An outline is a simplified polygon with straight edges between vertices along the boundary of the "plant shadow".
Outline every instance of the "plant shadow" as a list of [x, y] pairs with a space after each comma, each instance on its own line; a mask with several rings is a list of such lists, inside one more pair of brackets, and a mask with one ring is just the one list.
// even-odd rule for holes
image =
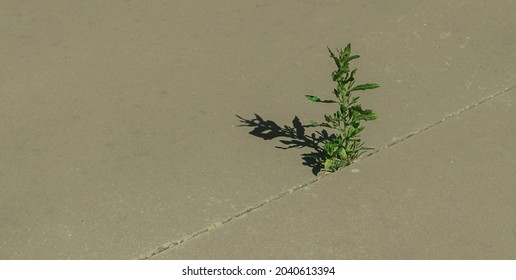
[[254, 119], [245, 119], [236, 114], [242, 124], [237, 126], [245, 126], [253, 128], [249, 133], [264, 140], [270, 140], [278, 138], [285, 138], [278, 140], [285, 146], [274, 146], [279, 149], [303, 148], [307, 147], [313, 149], [311, 152], [302, 154], [303, 164], [304, 165], [312, 168], [312, 172], [315, 176], [322, 170], [323, 166], [321, 159], [324, 157], [324, 149], [319, 145], [327, 139], [329, 139], [334, 135], [328, 135], [327, 130], [318, 131], [310, 135], [306, 135], [305, 130], [306, 127], [314, 127], [311, 125], [303, 125], [297, 116], [294, 117], [292, 121], [292, 126], [285, 125], [282, 127], [271, 120], [265, 120], [256, 113]]

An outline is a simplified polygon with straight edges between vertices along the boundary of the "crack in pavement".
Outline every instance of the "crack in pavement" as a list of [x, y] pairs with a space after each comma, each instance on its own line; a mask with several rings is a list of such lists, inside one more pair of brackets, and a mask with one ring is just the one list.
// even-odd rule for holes
[[166, 250], [171, 249], [177, 246], [202, 234], [214, 229], [227, 223], [244, 215], [260, 208], [265, 205], [270, 203], [307, 186], [332, 173], [324, 172], [302, 184], [295, 186], [268, 199], [266, 199], [245, 210], [218, 223], [212, 224], [207, 227], [193, 233], [182, 238], [181, 240], [161, 245], [159, 248], [150, 254], [141, 258], [143, 260], [148, 259]]
[[363, 157], [364, 158], [368, 157], [393, 146], [406, 140], [431, 128], [436, 126], [464, 112], [474, 108], [482, 104], [503, 94], [515, 88], [516, 88], [516, 85], [513, 85], [483, 99], [476, 103], [470, 104], [456, 112], [447, 115], [442, 119], [438, 121], [428, 125], [421, 129], [414, 131], [410, 133], [404, 137], [397, 139], [389, 144], [378, 149], [370, 153]]
[[[292, 193], [298, 190], [306, 187], [320, 180], [330, 174], [330, 172], [322, 172], [315, 177], [299, 185], [290, 188], [268, 199], [266, 199], [254, 205], [235, 215], [229, 217], [220, 222], [213, 224], [186, 236], [179, 240], [174, 242], [166, 243], [158, 247], [156, 250], [140, 259], [145, 260], [150, 258], [167, 250], [172, 249], [183, 243], [192, 239], [200, 235], [210, 231], [244, 215], [254, 211], [266, 205]], [[431, 128], [441, 124], [454, 117], [464, 112], [476, 107], [509, 91], [516, 88], [516, 84], [498, 92], [483, 99], [476, 103], [467, 106], [454, 113], [448, 115], [438, 121], [428, 125], [423, 128], [413, 132], [382, 147], [356, 160], [355, 162], [371, 156], [391, 147], [402, 142]]]

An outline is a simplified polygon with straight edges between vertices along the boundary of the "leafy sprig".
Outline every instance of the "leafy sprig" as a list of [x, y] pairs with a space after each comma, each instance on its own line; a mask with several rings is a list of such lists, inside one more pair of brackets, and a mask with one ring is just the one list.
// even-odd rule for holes
[[324, 143], [324, 158], [317, 159], [320, 163], [324, 165], [324, 170], [333, 172], [339, 168], [348, 165], [366, 151], [370, 149], [363, 146], [364, 144], [359, 137], [364, 128], [361, 124], [362, 121], [369, 121], [377, 119], [378, 115], [369, 109], [363, 109], [358, 102], [360, 96], [353, 96], [353, 92], [379, 88], [378, 84], [370, 83], [362, 84], [355, 86], [355, 76], [357, 69], [350, 70], [350, 61], [359, 58], [359, 55], [351, 55], [351, 44], [349, 44], [343, 49], [337, 49], [336, 54], [328, 48], [331, 57], [335, 62], [337, 69], [331, 73], [332, 79], [337, 85], [333, 92], [338, 100], [323, 100], [316, 96], [310, 95], [306, 95], [307, 99], [313, 102], [322, 103], [336, 103], [339, 107], [337, 111], [333, 114], [324, 116], [325, 122], [318, 123], [312, 120], [310, 122], [312, 126], [331, 128], [337, 130], [339, 134], [333, 134], [326, 139]]

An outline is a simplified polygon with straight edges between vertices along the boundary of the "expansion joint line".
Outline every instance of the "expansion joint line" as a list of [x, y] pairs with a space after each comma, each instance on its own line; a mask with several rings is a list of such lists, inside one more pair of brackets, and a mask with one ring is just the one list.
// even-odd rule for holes
[[[141, 258], [143, 260], [148, 259], [167, 250], [172, 249], [187, 241], [221, 226], [244, 215], [254, 211], [266, 205], [292, 193], [297, 190], [302, 189], [320, 180], [330, 174], [329, 172], [321, 172], [320, 174], [304, 183], [293, 187], [268, 199], [264, 200], [249, 208], [220, 222], [213, 224], [184, 237], [177, 241], [163, 244], [152, 253]], [[438, 125], [464, 112], [480, 105], [509, 91], [516, 88], [516, 85], [514, 85], [487, 97], [476, 103], [467, 106], [454, 113], [448, 115], [436, 122], [428, 125], [423, 128], [413, 132], [382, 147], [366, 155], [355, 161], [355, 162], [371, 156], [400, 143], [412, 137]]]
[[397, 139], [390, 143], [378, 149], [373, 151], [362, 158], [366, 158], [379, 152], [391, 147], [427, 130], [443, 123], [448, 120], [457, 116], [486, 102], [497, 97], [506, 93], [515, 88], [516, 88], [516, 85], [513, 85], [502, 90], [492, 95], [486, 97], [478, 102], [468, 105], [465, 107], [454, 113], [450, 114], [446, 116], [442, 119], [434, 123], [428, 125], [423, 128], [416, 131], [410, 133], [404, 137]]
[[171, 249], [179, 245], [200, 235], [223, 225], [246, 214], [256, 210], [267, 204], [268, 204], [296, 191], [305, 187], [319, 180], [330, 173], [323, 173], [315, 177], [304, 183], [291, 188], [268, 199], [262, 201], [253, 206], [248, 208], [243, 211], [224, 220], [220, 222], [210, 225], [209, 226], [184, 237], [177, 241], [161, 245], [159, 248], [150, 254], [140, 259], [148, 259], [166, 250]]

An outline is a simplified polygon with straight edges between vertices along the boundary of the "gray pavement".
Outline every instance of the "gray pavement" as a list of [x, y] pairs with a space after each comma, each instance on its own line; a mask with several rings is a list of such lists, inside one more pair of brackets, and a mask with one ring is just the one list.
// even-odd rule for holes
[[[515, 258], [514, 189], [514, 115], [516, 75], [516, 1], [386, 1], [148, 1], [0, 1], [0, 26], [0, 57], [0, 259], [274, 258]], [[281, 149], [288, 142], [304, 140], [298, 128], [334, 109], [305, 101], [305, 93], [330, 97], [333, 86], [329, 74], [334, 69], [325, 47], [344, 47], [349, 42], [361, 57], [356, 64], [359, 82], [378, 82], [382, 88], [363, 94], [364, 106], [374, 109], [382, 118], [367, 124], [363, 139], [378, 152], [315, 183], [314, 172], [302, 155], [313, 151], [309, 142], [300, 141], [301, 148]]]
[[514, 90], [458, 115], [432, 128], [369, 157], [315, 183], [309, 185], [208, 232], [155, 256], [156, 259], [384, 259], [516, 259], [516, 253], [516, 195], [514, 166], [516, 166], [516, 125], [513, 120], [516, 115], [516, 96]]

